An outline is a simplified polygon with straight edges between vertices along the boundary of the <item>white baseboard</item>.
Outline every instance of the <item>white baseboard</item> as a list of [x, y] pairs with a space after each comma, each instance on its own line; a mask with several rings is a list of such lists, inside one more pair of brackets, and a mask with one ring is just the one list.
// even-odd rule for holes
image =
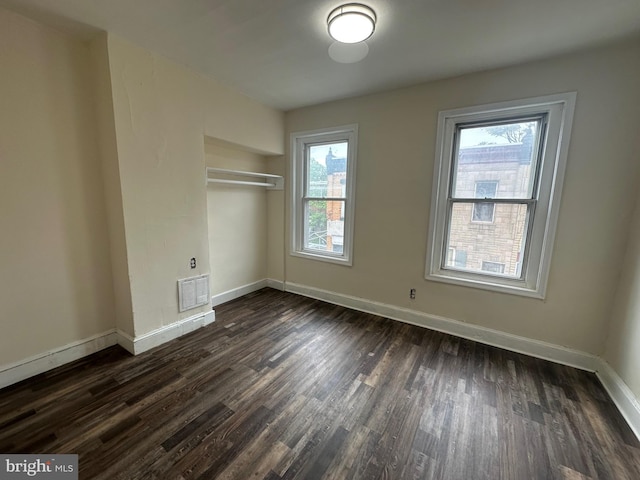
[[135, 356], [202, 327], [210, 324], [215, 321], [215, 310], [205, 312], [200, 313], [174, 323], [162, 327], [134, 338], [128, 334], [120, 330], [117, 331], [117, 343]]
[[596, 374], [632, 430], [640, 441], [640, 402], [622, 379], [608, 363], [601, 358], [599, 364]]
[[497, 347], [592, 372], [596, 371], [599, 364], [599, 358], [593, 355], [561, 346], [527, 338], [443, 317], [382, 303], [307, 286], [287, 282], [285, 286], [286, 291], [350, 308], [356, 310], [381, 316], [406, 323], [423, 327]]
[[267, 287], [275, 289], [282, 291], [285, 291], [285, 284], [283, 281], [274, 279], [267, 279]]
[[134, 338], [125, 332], [117, 328], [116, 332], [118, 345], [119, 345], [133, 355], [135, 355]]
[[0, 389], [18, 382], [92, 354], [111, 346], [118, 344], [134, 355], [139, 354], [211, 323], [215, 321], [215, 311], [210, 311], [198, 314], [134, 338], [120, 330], [112, 330], [33, 356], [11, 364], [0, 366]]
[[117, 342], [117, 336], [115, 330], [108, 331], [85, 339], [70, 343], [62, 347], [39, 354], [8, 365], [0, 366], [0, 389], [36, 375], [79, 359], [116, 344]]
[[268, 286], [268, 279], [264, 279], [256, 282], [232, 289], [212, 296], [211, 298], [212, 306], [216, 306], [227, 302], [248, 294], [259, 290]]

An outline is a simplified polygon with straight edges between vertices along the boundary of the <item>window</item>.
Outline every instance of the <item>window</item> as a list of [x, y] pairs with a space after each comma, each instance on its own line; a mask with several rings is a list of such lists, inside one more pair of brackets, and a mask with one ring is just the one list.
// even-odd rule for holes
[[296, 133], [292, 133], [292, 170], [293, 174], [292, 215], [292, 255], [348, 265], [352, 264], [353, 221], [354, 207], [355, 169], [357, 142], [357, 124], [338, 128]]
[[[473, 206], [472, 221], [490, 223], [494, 221], [494, 211], [495, 203], [474, 203]], [[483, 198], [481, 199], [495, 198], [496, 195], [498, 182], [496, 181], [483, 181], [475, 183], [475, 198]]]
[[[519, 101], [446, 111], [439, 113], [438, 131], [426, 272], [426, 279], [542, 298], [545, 292], [550, 263], [576, 94], [570, 93]], [[464, 252], [464, 257], [458, 258], [458, 252]]]

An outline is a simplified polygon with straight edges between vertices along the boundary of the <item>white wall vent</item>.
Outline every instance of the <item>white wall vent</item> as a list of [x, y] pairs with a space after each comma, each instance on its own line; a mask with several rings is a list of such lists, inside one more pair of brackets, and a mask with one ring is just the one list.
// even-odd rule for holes
[[179, 312], [183, 312], [209, 303], [209, 274], [206, 274], [178, 280]]

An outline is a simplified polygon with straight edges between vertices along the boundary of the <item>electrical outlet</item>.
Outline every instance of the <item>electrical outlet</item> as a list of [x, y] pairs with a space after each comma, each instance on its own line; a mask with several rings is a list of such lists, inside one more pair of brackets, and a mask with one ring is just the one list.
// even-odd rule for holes
[[190, 265], [191, 269], [195, 269], [196, 267], [196, 259], [194, 256], [190, 261]]
[[411, 290], [410, 288], [410, 293], [409, 298], [411, 299], [415, 299], [416, 297], [416, 290], [417, 289], [413, 288]]

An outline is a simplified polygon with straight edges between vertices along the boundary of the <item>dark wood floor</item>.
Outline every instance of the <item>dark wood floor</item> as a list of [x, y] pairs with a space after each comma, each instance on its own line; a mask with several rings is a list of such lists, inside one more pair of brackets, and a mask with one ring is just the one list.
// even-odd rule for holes
[[267, 289], [216, 308], [216, 323], [135, 358], [116, 347], [0, 391], [0, 453], [79, 453], [81, 479], [469, 479], [640, 479], [640, 445], [593, 374], [275, 290]]

